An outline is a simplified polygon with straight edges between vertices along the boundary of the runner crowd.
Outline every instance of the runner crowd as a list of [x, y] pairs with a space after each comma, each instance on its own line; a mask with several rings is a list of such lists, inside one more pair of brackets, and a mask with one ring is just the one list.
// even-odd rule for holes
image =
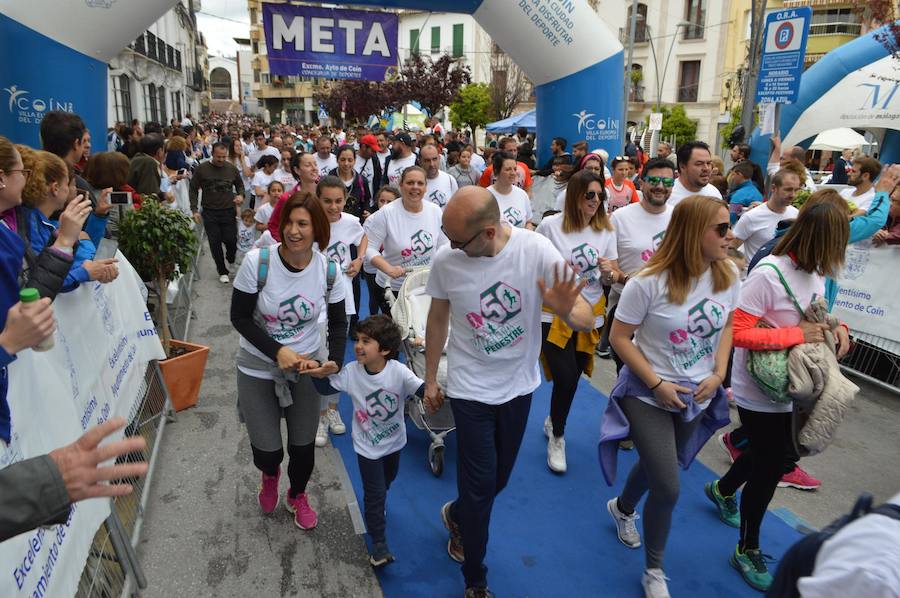
[[[549, 470], [566, 473], [566, 423], [580, 377], [593, 371], [595, 358], [614, 359], [619, 376], [601, 423], [601, 467], [611, 485], [618, 450], [636, 450], [639, 456], [620, 495], [607, 502], [611, 530], [628, 549], [645, 548], [646, 566], [640, 578], [646, 597], [668, 597], [664, 552], [679, 489], [679, 472], [713, 436], [734, 462], [729, 471], [704, 489], [721, 522], [737, 529], [728, 560], [750, 586], [765, 592], [774, 583], [759, 541], [761, 523], [777, 486], [815, 491], [822, 484], [802, 469], [791, 404], [762, 384], [776, 367], [757, 356], [800, 346], [832, 349], [826, 379], [839, 379], [836, 361], [850, 350], [849, 329], [829, 316], [847, 243], [900, 244], [900, 168], [847, 151], [832, 166], [831, 182], [849, 185], [841, 193], [813, 182], [802, 147], [782, 148], [775, 138], [768, 164], [753, 164], [746, 144], [731, 148], [728, 168], [702, 140], [660, 146], [652, 159], [631, 142], [615, 157], [580, 140], [552, 139], [551, 156], [534, 163], [535, 138], [526, 131], [476, 144], [468, 132], [444, 130], [436, 119], [420, 132], [262, 124], [250, 118], [216, 114], [166, 123], [120, 123], [106, 132], [104, 152], [76, 114], [50, 111], [41, 123], [42, 149], [19, 146], [0, 136], [0, 258], [2, 262], [0, 438], [10, 439], [6, 368], [18, 352], [36, 346], [53, 331], [52, 299], [90, 281], [109, 283], [119, 274], [116, 259], [95, 256], [103, 239], [118, 235], [111, 192], [128, 193], [128, 210], [156, 200], [202, 223], [221, 284], [233, 285], [230, 318], [240, 335], [237, 394], [255, 465], [260, 471], [259, 505], [264, 514], [276, 509], [285, 448], [280, 419], [286, 419], [289, 490], [283, 501], [303, 531], [318, 525], [308, 486], [318, 448], [347, 429], [337, 409], [341, 391], [353, 401], [352, 435], [364, 488], [364, 510], [374, 567], [395, 560], [388, 546], [385, 501], [406, 441], [403, 401], [412, 396], [433, 411], [451, 409], [458, 436], [458, 496], [437, 510], [448, 532], [447, 552], [462, 565], [466, 597], [488, 596], [486, 557], [489, 519], [495, 496], [505, 487], [516, 460], [541, 368], [554, 387], [544, 423]], [[64, 521], [70, 503], [89, 496], [127, 492], [126, 485], [105, 486], [100, 480], [140, 475], [137, 465], [118, 465], [90, 479], [89, 490], [76, 491], [64, 474], [65, 460], [51, 455], [29, 469], [0, 469], [0, 527], [4, 538], [41, 524]], [[410, 271], [429, 266], [425, 377], [400, 364], [401, 332], [391, 319], [384, 290], [399, 292]], [[828, 569], [828, 555], [820, 555], [816, 572], [798, 581], [804, 596], [825, 596], [822, 579], [854, 592], [852, 570]], [[25, 498], [6, 490], [36, 476], [61, 495], [61, 504], [24, 506]], [[543, 208], [534, 196], [535, 177], [549, 177], [552, 193]], [[19, 289], [36, 288], [44, 299], [35, 308], [19, 302]], [[847, 390], [833, 386], [813, 398], [841, 402]], [[135, 444], [119, 444], [88, 465], [134, 450]], [[343, 364], [347, 339], [353, 339], [356, 363]], [[741, 426], [730, 433], [716, 432], [730, 422], [729, 405]], [[838, 422], [818, 423], [817, 433], [827, 440]], [[441, 358], [450, 363], [446, 384], [436, 378]], [[637, 531], [638, 503], [645, 497], [642, 532]], [[94, 451], [107, 426], [86, 441]], [[368, 306], [360, 306], [362, 283], [368, 288]]]

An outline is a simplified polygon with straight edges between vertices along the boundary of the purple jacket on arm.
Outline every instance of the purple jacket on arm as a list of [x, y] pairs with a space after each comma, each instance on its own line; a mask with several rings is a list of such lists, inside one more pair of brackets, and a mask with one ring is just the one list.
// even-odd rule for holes
[[[624, 365], [610, 394], [608, 404], [602, 417], [598, 453], [601, 469], [608, 485], [614, 485], [617, 469], [618, 441], [628, 437], [630, 432], [630, 424], [620, 405], [620, 401], [627, 396], [654, 396], [651, 390]], [[683, 469], [687, 469], [701, 449], [717, 430], [729, 424], [730, 420], [727, 398], [723, 389], [720, 385], [705, 410], [701, 408], [690, 394], [679, 393], [679, 397], [686, 406], [679, 414], [684, 421], [692, 421], [697, 417], [701, 417], [702, 421], [692, 436], [678, 452], [678, 462]], [[695, 390], [698, 385], [688, 381], [674, 381], [678, 385]]]

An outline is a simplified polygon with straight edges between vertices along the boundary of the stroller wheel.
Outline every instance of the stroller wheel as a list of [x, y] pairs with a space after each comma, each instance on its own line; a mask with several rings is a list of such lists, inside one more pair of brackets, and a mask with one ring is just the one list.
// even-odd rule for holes
[[431, 471], [435, 477], [439, 477], [442, 475], [444, 464], [444, 446], [433, 444], [429, 446], [428, 453], [428, 459]]

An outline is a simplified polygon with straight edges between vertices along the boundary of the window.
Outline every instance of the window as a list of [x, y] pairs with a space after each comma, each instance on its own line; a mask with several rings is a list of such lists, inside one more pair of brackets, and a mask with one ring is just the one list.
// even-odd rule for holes
[[167, 56], [167, 65], [171, 68], [175, 69], [175, 55], [174, 53], [175, 51], [173, 46], [166, 44]]
[[122, 122], [130, 124], [133, 118], [131, 101], [130, 80], [127, 75], [123, 74], [113, 78], [114, 101], [116, 116], [116, 120]]
[[253, 69], [253, 81], [258, 84], [261, 80], [260, 73], [259, 69]]
[[268, 85], [272, 83], [271, 77], [269, 73], [260, 73], [261, 82], [264, 84]]
[[419, 55], [419, 46], [420, 30], [416, 29], [410, 29], [410, 51], [411, 55]]
[[161, 123], [164, 127], [167, 123], [168, 119], [166, 101], [166, 90], [162, 87], [158, 87], [158, 109]]
[[171, 104], [173, 112], [173, 117], [180, 122], [182, 119], [181, 94], [180, 91], [176, 91], [171, 93]]
[[453, 34], [452, 57], [463, 57], [463, 52], [464, 24], [453, 24]]
[[705, 19], [706, 13], [704, 5], [704, 0], [686, 0], [685, 5], [685, 20], [691, 24], [685, 27], [684, 32], [684, 39], [703, 39], [704, 35]]
[[698, 92], [700, 72], [700, 60], [696, 61], [682, 61], [680, 67], [679, 85], [677, 95], [677, 102], [696, 102], [698, 97]]
[[252, 41], [251, 42], [251, 49], [253, 54], [259, 54], [259, 42], [255, 40], [254, 40]]
[[145, 92], [145, 120], [159, 122], [159, 116], [157, 100], [157, 87], [153, 84], [149, 84], [144, 86]]
[[251, 25], [257, 23], [257, 9], [255, 8], [250, 8], [249, 10], [250, 22]]
[[[639, 3], [637, 12], [638, 16], [635, 32], [635, 43], [643, 43], [648, 41], [649, 35], [647, 31], [647, 5], [643, 3]], [[632, 13], [632, 8], [630, 4], [628, 5], [625, 27], [625, 31], [630, 33]], [[627, 39], [627, 32], [626, 34], [626, 41]]]
[[211, 71], [209, 77], [210, 81], [211, 95], [212, 99], [232, 99], [232, 80], [231, 75], [225, 68], [217, 67]]
[[179, 71], [183, 70], [182, 69], [182, 60], [181, 53], [177, 48], [174, 52], [175, 61], [175, 65], [174, 68]]
[[820, 11], [814, 11], [809, 30], [809, 35], [826, 35], [841, 34], [858, 36], [861, 30], [861, 26], [851, 8], [840, 8]]
[[157, 49], [156, 36], [152, 33], [148, 31], [146, 35], [147, 56], [153, 60], [157, 60]]
[[440, 35], [441, 31], [440, 27], [431, 27], [431, 53], [435, 54], [440, 52]]

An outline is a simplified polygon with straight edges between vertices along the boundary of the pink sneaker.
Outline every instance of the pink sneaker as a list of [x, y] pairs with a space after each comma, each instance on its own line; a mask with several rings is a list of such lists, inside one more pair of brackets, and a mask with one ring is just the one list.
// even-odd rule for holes
[[274, 476], [269, 476], [263, 473], [261, 483], [258, 489], [258, 500], [263, 512], [267, 514], [272, 513], [278, 505], [279, 499], [278, 487], [280, 475], [280, 467]]
[[821, 481], [813, 477], [803, 470], [798, 465], [789, 473], [784, 475], [778, 483], [778, 487], [791, 487], [803, 490], [817, 490], [821, 485]]
[[731, 441], [730, 433], [723, 433], [718, 436], [717, 441], [719, 445], [729, 456], [732, 463], [742, 454], [742, 451], [733, 445]]
[[309, 530], [316, 527], [317, 523], [317, 514], [311, 507], [308, 501], [308, 497], [306, 493], [299, 493], [293, 499], [288, 495], [286, 498], [286, 507], [288, 511], [294, 514], [294, 521], [298, 528], [305, 530]]

